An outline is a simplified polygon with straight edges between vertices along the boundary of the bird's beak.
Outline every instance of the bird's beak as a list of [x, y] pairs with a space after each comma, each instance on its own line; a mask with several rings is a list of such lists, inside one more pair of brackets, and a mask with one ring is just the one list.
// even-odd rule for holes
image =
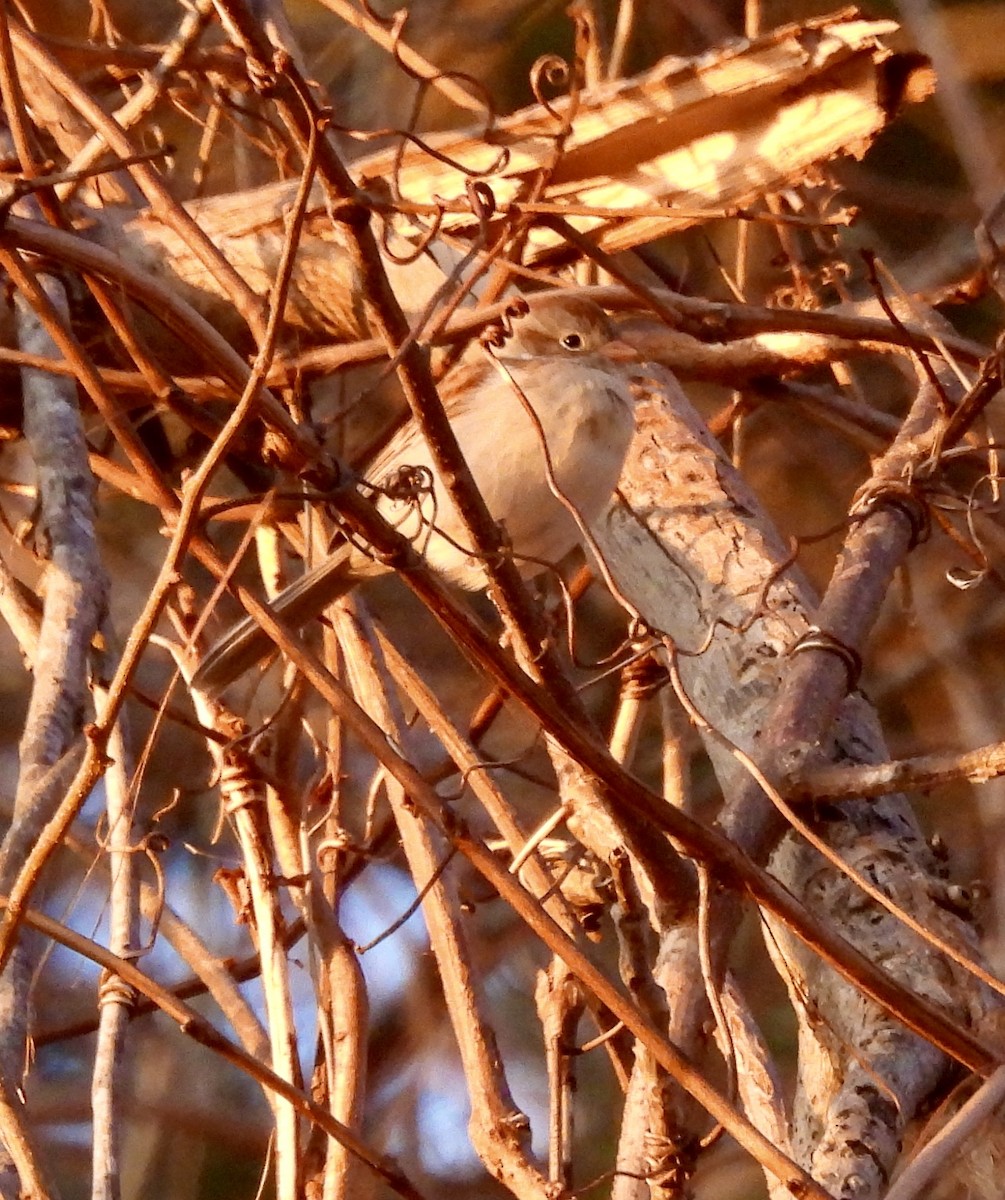
[[600, 354], [614, 362], [641, 362], [639, 351], [624, 339], [614, 338], [603, 345], [600, 349]]

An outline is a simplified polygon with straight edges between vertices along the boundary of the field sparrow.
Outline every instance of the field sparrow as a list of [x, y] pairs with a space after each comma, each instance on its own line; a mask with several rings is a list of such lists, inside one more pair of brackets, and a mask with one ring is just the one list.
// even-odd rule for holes
[[[492, 356], [474, 344], [440, 384], [440, 394], [458, 442], [492, 517], [503, 523], [517, 563], [525, 577], [535, 574], [582, 542], [580, 528], [549, 486], [542, 434], [556, 484], [587, 526], [601, 514], [617, 482], [635, 428], [627, 363], [639, 356], [617, 336], [606, 314], [591, 301], [571, 293], [552, 293], [529, 299], [529, 312], [512, 320], [512, 334]], [[385, 518], [416, 545], [432, 568], [452, 583], [471, 591], [485, 587], [485, 577], [480, 559], [463, 551], [468, 536], [434, 465], [428, 446], [413, 422], [398, 431], [365, 475], [381, 489], [375, 505]], [[270, 606], [289, 626], [300, 627], [361, 581], [389, 569], [346, 542], [274, 598]], [[271, 650], [273, 642], [248, 617], [210, 649], [192, 683], [210, 694], [216, 694]], [[527, 411], [521, 392], [540, 422], [540, 429]]]

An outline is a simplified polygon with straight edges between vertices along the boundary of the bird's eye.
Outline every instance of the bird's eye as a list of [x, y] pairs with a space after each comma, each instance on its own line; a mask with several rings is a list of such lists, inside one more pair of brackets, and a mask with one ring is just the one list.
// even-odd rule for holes
[[578, 352], [585, 349], [585, 341], [583, 337], [580, 333], [573, 332], [563, 335], [560, 339], [560, 345], [565, 349], [574, 352]]

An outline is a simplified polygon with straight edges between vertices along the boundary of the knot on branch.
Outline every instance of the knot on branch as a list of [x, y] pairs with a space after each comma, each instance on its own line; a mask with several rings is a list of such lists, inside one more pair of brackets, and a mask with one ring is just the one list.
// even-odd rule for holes
[[854, 691], [860, 680], [862, 669], [862, 658], [856, 649], [843, 642], [834, 635], [816, 626], [810, 626], [789, 650], [789, 655], [794, 656], [799, 653], [809, 651], [819, 651], [837, 656], [845, 666], [848, 682], [848, 692]]
[[226, 759], [220, 771], [220, 788], [225, 812], [230, 815], [255, 803], [264, 803], [264, 786], [258, 766], [251, 757], [244, 752], [227, 751]]
[[622, 692], [627, 697], [640, 700], [648, 698], [655, 694], [666, 684], [668, 676], [666, 669], [654, 653], [647, 653], [633, 659], [622, 669]]
[[102, 1006], [114, 1004], [130, 1010], [135, 1009], [138, 997], [136, 990], [119, 976], [108, 971], [103, 971], [99, 984], [98, 995], [98, 1005]]
[[361, 199], [354, 196], [350, 196], [334, 200], [328, 204], [328, 213], [331, 221], [356, 229], [362, 228], [369, 224], [372, 214], [371, 209]]
[[898, 512], [907, 520], [911, 533], [908, 551], [912, 550], [928, 539], [931, 533], [931, 518], [928, 505], [915, 484], [911, 481], [890, 479], [870, 483], [859, 494], [852, 505], [849, 514], [851, 522], [859, 523], [883, 508]]

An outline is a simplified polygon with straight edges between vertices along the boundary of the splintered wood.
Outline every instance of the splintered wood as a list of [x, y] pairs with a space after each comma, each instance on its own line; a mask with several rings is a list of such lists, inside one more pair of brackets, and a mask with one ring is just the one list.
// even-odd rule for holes
[[[898, 27], [891, 21], [865, 21], [848, 14], [782, 28], [754, 41], [743, 40], [693, 60], [667, 59], [643, 75], [554, 103], [550, 112], [540, 105], [512, 114], [485, 135], [451, 133], [426, 139], [435, 152], [462, 165], [467, 174], [413, 147], [404, 154], [395, 177], [400, 200], [429, 205], [463, 202], [472, 173], [485, 172], [499, 210], [533, 211], [520, 203], [542, 172], [547, 183], [542, 198], [568, 215], [568, 221], [608, 251], [623, 250], [707, 219], [710, 211], [729, 210], [797, 183], [835, 155], [861, 156], [887, 122], [904, 89], [891, 87], [895, 76], [911, 82], [911, 100], [928, 94], [932, 76], [924, 67], [903, 71], [904, 57], [892, 53], [883, 43]], [[357, 174], [364, 188], [385, 182], [395, 169], [393, 152], [358, 162]], [[561, 243], [557, 233], [536, 227], [530, 233], [531, 259], [541, 258]], [[478, 228], [469, 211], [444, 214], [442, 232], [468, 235]], [[609, 210], [605, 215], [575, 215], [577, 207]]]
[[[643, 75], [517, 112], [484, 130], [432, 134], [426, 142], [441, 158], [410, 144], [398, 156], [391, 150], [357, 160], [353, 171], [365, 193], [383, 210], [404, 247], [419, 242], [438, 213], [437, 241], [463, 249], [479, 228], [468, 193], [476, 171], [493, 196], [490, 226], [543, 211], [557, 212], [606, 251], [623, 250], [737, 208], [812, 177], [835, 156], [863, 154], [902, 100], [920, 100], [931, 90], [932, 74], [919, 57], [896, 54], [886, 43], [898, 27], [891, 21], [865, 21], [849, 11], [741, 41], [692, 60], [668, 59]], [[257, 293], [266, 294], [282, 248], [285, 219], [297, 186], [296, 180], [192, 203], [188, 210]], [[343, 256], [338, 254], [338, 225], [331, 221], [318, 194], [300, 246], [287, 317], [292, 324], [341, 339], [358, 337], [362, 326], [361, 298]], [[119, 228], [95, 229], [95, 235], [120, 247], [146, 243], [146, 269], [167, 272], [192, 289], [188, 297], [222, 317], [216, 286], [180, 239], [147, 212], [129, 222], [126, 239]], [[418, 312], [442, 280], [440, 269], [425, 255], [410, 267], [388, 269], [406, 308]], [[561, 237], [549, 228], [533, 224], [523, 258], [538, 262], [560, 249]]]

